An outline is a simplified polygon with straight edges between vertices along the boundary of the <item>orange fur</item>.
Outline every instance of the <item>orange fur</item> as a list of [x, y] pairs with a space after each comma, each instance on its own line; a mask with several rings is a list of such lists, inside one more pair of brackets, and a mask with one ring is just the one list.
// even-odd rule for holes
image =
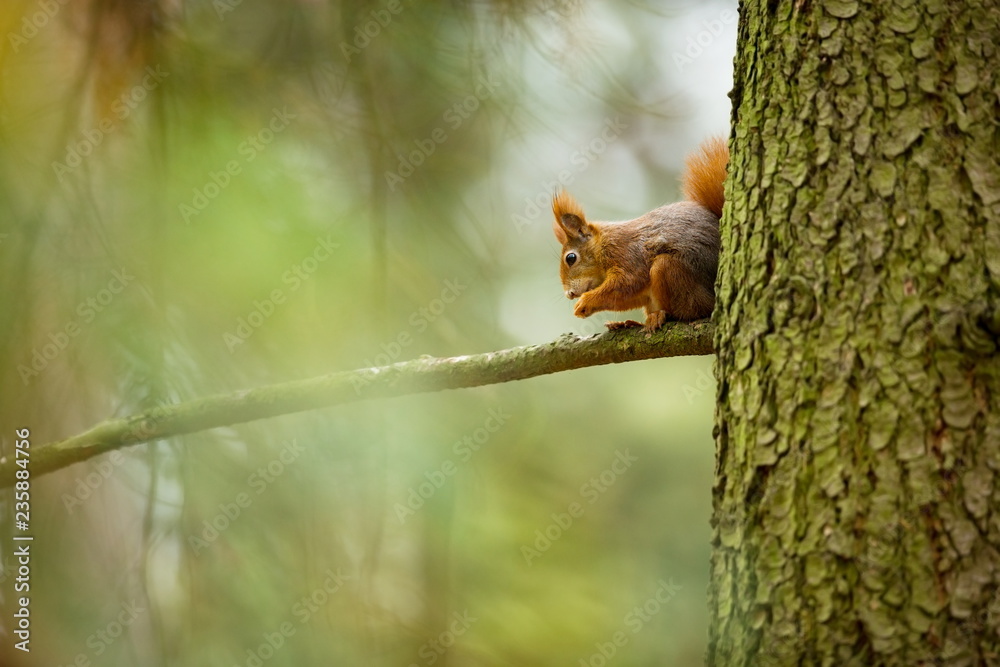
[[557, 220], [561, 220], [563, 215], [568, 214], [577, 215], [581, 220], [585, 220], [584, 212], [582, 208], [573, 197], [564, 190], [562, 190], [552, 198], [552, 210]]
[[[645, 330], [652, 333], [671, 320], [688, 321], [710, 316], [714, 305], [714, 288], [719, 252], [719, 219], [723, 204], [723, 186], [728, 156], [726, 144], [719, 138], [706, 143], [699, 154], [688, 158], [683, 190], [690, 200], [662, 206], [632, 220], [611, 223], [588, 221], [581, 207], [565, 190], [553, 196], [554, 234], [561, 244], [560, 275], [566, 298], [578, 300], [573, 313], [579, 317], [587, 317], [599, 311], [624, 311], [641, 308], [646, 310]], [[607, 323], [611, 330], [637, 324], [629, 321]]]
[[686, 168], [683, 177], [682, 189], [686, 198], [703, 206], [721, 218], [724, 202], [724, 183], [729, 157], [728, 147], [725, 140], [720, 137], [713, 137], [702, 144], [696, 152], [689, 155], [686, 160]]

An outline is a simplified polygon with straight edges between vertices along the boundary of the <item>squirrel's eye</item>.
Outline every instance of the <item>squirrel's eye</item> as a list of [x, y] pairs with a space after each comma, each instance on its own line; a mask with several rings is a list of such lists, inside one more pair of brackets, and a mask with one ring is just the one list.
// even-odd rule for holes
[[565, 257], [565, 261], [567, 266], [571, 266], [576, 262], [577, 258], [577, 254], [573, 252], [569, 252]]

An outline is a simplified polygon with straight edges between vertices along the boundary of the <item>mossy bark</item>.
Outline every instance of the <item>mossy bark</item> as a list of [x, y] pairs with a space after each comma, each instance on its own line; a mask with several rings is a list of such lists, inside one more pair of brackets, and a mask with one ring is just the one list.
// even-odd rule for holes
[[718, 403], [709, 665], [743, 665], [999, 665], [1000, 645], [1000, 257], [1000, 3], [892, 2], [796, 1], [742, 3], [734, 93], [734, 128], [716, 312]]

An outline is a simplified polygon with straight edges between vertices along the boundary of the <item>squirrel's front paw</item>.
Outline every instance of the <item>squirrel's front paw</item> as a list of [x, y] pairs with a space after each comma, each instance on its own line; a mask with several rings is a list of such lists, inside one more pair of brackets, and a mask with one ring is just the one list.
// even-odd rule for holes
[[585, 318], [595, 313], [597, 309], [593, 309], [585, 297], [581, 297], [577, 303], [574, 310], [574, 316], [581, 318]]

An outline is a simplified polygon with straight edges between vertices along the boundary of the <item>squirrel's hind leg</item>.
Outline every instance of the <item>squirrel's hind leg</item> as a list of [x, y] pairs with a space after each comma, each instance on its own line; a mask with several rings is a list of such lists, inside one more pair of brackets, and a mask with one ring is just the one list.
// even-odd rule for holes
[[651, 319], [654, 313], [647, 307], [647, 330], [655, 330], [668, 320], [690, 321], [711, 315], [714, 304], [714, 295], [711, 290], [698, 282], [692, 269], [678, 253], [658, 255], [653, 261], [650, 271], [651, 285], [651, 295], [663, 316], [656, 315], [660, 323], [654, 325]]
[[653, 333], [662, 327], [664, 323], [670, 319], [666, 310], [652, 310], [647, 307], [646, 317], [646, 321], [643, 328], [646, 333]]

